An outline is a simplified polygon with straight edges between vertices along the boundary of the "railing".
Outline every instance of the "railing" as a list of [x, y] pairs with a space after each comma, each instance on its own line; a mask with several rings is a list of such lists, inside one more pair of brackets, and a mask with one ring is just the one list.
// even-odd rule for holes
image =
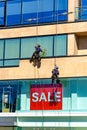
[[80, 21], [81, 19], [81, 21], [86, 20], [87, 20], [87, 6], [79, 6], [81, 7], [76, 7], [75, 10], [75, 21]]

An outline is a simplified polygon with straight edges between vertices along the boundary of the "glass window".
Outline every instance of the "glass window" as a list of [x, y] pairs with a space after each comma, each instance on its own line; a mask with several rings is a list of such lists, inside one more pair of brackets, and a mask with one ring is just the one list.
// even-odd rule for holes
[[53, 36], [47, 36], [45, 37], [39, 37], [29, 38], [25, 38], [21, 39], [21, 58], [26, 58], [31, 57], [33, 53], [35, 50], [35, 46], [36, 44], [40, 44], [43, 51], [44, 49], [45, 51], [45, 55], [43, 56], [53, 56], [53, 48], [52, 50], [53, 44]]
[[[4, 112], [8, 110], [11, 112], [15, 112], [15, 110], [31, 112], [30, 109], [30, 98], [31, 84], [51, 84], [51, 79], [40, 79], [30, 80], [26, 79], [28, 80], [21, 80], [5, 81], [0, 81], [0, 103], [2, 107], [0, 107], [0, 111], [2, 111]], [[62, 104], [63, 105], [62, 109], [63, 111], [70, 110], [68, 111], [77, 110], [87, 110], [87, 102], [86, 104], [87, 98], [87, 77], [84, 78], [80, 77], [81, 78], [77, 77], [79, 78], [61, 78], [61, 82], [63, 87], [62, 86], [63, 91]], [[3, 96], [3, 101], [2, 99]], [[13, 106], [14, 104], [14, 108]]]
[[80, 10], [80, 18], [83, 20], [87, 19], [87, 1], [85, 0], [81, 0], [81, 6], [79, 12]]
[[[68, 4], [67, 0], [54, 0], [56, 1], [52, 0], [29, 0], [31, 1], [27, 0], [23, 0], [22, 5], [22, 13], [23, 17], [22, 15], [23, 19], [22, 17], [23, 25], [24, 23], [26, 24], [37, 23], [35, 24], [40, 23], [45, 22], [43, 23], [52, 22], [57, 20], [61, 21], [62, 20], [64, 20], [62, 21], [67, 20], [67, 15], [63, 15], [62, 12], [63, 13], [67, 12], [68, 8], [67, 9]], [[60, 14], [62, 14], [62, 15], [57, 15]]]
[[66, 54], [67, 45], [66, 40], [66, 35], [62, 35], [58, 36], [54, 36], [54, 56], [65, 56]]
[[24, 24], [25, 23], [29, 23], [27, 24], [36, 23], [36, 20], [33, 19], [37, 18], [37, 0], [23, 0], [22, 3], [22, 13], [23, 17], [22, 15], [23, 20], [22, 18]]
[[20, 24], [21, 20], [20, 16], [21, 12], [21, 5], [20, 1], [22, 0], [14, 0], [16, 1], [12, 0], [13, 1], [7, 1], [7, 7], [6, 14], [7, 12], [6, 16], [7, 14], [6, 20], [7, 18], [6, 23], [7, 26], [12, 25], [16, 25]]
[[[39, 17], [38, 22], [50, 22], [51, 21], [52, 23], [53, 19], [53, 17], [54, 5], [53, 7], [54, 3], [53, 5], [54, 0], [39, 0], [37, 4], [38, 4], [38, 19]], [[49, 3], [49, 4], [48, 5], [48, 3]]]
[[0, 105], [0, 111], [3, 112], [15, 112], [16, 110], [16, 109], [17, 105], [16, 107], [17, 101], [17, 95], [19, 94], [20, 86], [18, 81], [3, 81], [5, 82], [1, 81], [0, 82], [0, 103], [1, 107]]
[[16, 59], [12, 60], [4, 60], [4, 66], [19, 66], [19, 60], [14, 60]]
[[66, 21], [68, 17], [68, 14], [65, 14], [65, 15], [62, 13], [67, 13], [68, 11], [68, 0], [55, 0], [55, 20], [60, 21]]
[[38, 37], [26, 38], [22, 38], [21, 41], [21, 58], [27, 58], [31, 57], [33, 53], [35, 50], [35, 46], [36, 44], [40, 44], [43, 51], [44, 49], [45, 51], [45, 55], [44, 53], [43, 57], [50, 57], [54, 55], [55, 56], [65, 56], [66, 54], [66, 47], [67, 49], [66, 44], [67, 46], [66, 41], [66, 35], [61, 35], [59, 36], [48, 36]]
[[4, 25], [4, 2], [0, 2], [0, 26], [3, 25]]
[[37, 41], [41, 46], [42, 50], [46, 50], [45, 51], [46, 55], [45, 53], [44, 57], [47, 56], [45, 57], [49, 56], [53, 56], [53, 36], [47, 36], [43, 37], [38, 37], [38, 41]]
[[20, 43], [20, 39], [8, 39], [6, 40], [5, 41], [5, 59], [19, 58], [19, 51]]
[[[66, 21], [67, 19], [67, 14], [64, 15], [63, 13], [67, 12], [68, 7], [66, 6], [68, 6], [68, 2], [67, 1], [69, 0], [10, 0], [6, 1], [1, 1], [0, 4], [0, 25], [5, 25], [4, 21], [5, 23], [6, 21], [6, 26], [18, 25], [23, 24], [33, 24], [44, 23], [58, 21]], [[7, 16], [4, 16], [5, 15]]]
[[4, 49], [4, 40], [0, 40], [0, 66], [3, 66], [3, 61]]
[[35, 48], [37, 38], [33, 37], [35, 38], [22, 38], [21, 41], [21, 58], [27, 58], [31, 57], [35, 49], [34, 46]]
[[3, 59], [4, 49], [4, 40], [0, 40], [0, 59]]
[[0, 67], [4, 66], [3, 65], [3, 60], [0, 60]]
[[22, 8], [23, 20], [22, 18], [24, 24], [25, 23], [29, 23], [27, 24], [42, 22], [46, 22], [53, 21], [53, 11], [54, 7], [53, 4], [54, 6], [53, 1], [55, 0], [29, 0], [31, 1], [27, 0], [23, 0], [22, 4]]

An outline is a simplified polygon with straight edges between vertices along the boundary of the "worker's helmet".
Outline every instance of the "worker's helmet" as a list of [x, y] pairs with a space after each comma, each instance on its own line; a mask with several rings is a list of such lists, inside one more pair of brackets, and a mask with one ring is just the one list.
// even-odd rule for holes
[[40, 47], [39, 43], [38, 45], [37, 43], [37, 47]]
[[55, 69], [58, 69], [60, 67], [56, 66], [55, 65]]

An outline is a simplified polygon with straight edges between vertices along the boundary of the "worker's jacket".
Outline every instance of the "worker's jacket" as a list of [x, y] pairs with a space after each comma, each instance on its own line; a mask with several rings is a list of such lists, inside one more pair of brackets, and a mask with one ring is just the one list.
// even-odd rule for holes
[[59, 73], [58, 69], [53, 69], [52, 72], [53, 75], [59, 75]]
[[40, 47], [36, 47], [35, 45], [35, 52], [39, 54], [41, 51], [42, 53], [42, 49]]

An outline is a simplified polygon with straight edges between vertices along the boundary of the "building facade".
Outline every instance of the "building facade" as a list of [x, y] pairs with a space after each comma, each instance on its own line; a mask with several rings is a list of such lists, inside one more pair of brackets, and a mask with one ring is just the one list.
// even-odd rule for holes
[[[66, 130], [87, 130], [87, 102], [86, 104], [87, 96], [87, 34], [87, 0], [11, 0], [3, 1], [5, 0], [0, 0], [0, 129], [3, 130]], [[40, 44], [43, 50], [45, 50], [45, 55], [42, 56], [40, 68], [34, 67], [32, 63], [29, 62], [33, 52], [36, 44]], [[59, 65], [60, 79], [62, 85], [58, 86], [55, 83], [53, 87], [51, 84], [51, 72], [55, 65]]]

